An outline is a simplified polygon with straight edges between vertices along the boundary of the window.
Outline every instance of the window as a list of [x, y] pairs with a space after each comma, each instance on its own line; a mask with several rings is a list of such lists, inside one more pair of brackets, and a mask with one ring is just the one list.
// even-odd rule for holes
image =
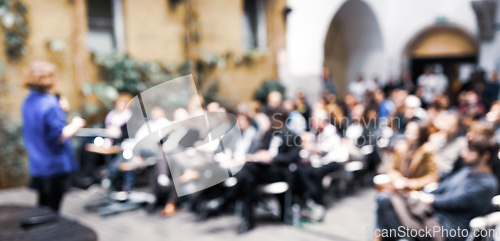
[[116, 50], [124, 51], [124, 33], [123, 16], [121, 0], [87, 0], [88, 33], [87, 46], [90, 51], [95, 52], [110, 52]]
[[243, 0], [244, 4], [243, 25], [243, 49], [256, 49], [265, 50], [267, 43], [266, 29], [265, 8], [265, 0]]

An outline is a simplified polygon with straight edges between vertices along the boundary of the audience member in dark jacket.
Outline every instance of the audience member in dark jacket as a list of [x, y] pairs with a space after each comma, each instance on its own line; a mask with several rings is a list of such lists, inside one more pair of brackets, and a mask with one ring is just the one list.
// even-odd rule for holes
[[458, 172], [441, 182], [436, 190], [432, 192], [434, 199], [432, 206], [435, 211], [434, 217], [447, 229], [467, 228], [471, 219], [478, 216], [486, 214], [491, 208], [490, 204], [492, 198], [496, 193], [498, 187], [496, 179], [491, 173], [477, 172], [474, 167], [469, 166], [465, 166]]
[[[439, 228], [443, 227], [445, 230], [438, 233], [446, 240], [464, 240], [467, 238], [456, 234], [458, 229], [469, 229], [469, 222], [475, 217], [485, 215], [491, 208], [491, 200], [497, 192], [498, 185], [496, 179], [492, 173], [491, 165], [497, 160], [497, 154], [499, 150], [499, 144], [495, 142], [482, 139], [478, 140], [471, 140], [468, 147], [462, 154], [463, 159], [466, 166], [443, 181], [439, 183], [438, 188], [430, 193], [426, 193], [419, 191], [414, 191], [410, 193], [408, 203], [412, 200], [418, 201], [422, 204], [428, 204], [432, 211], [432, 216], [426, 218], [429, 220], [434, 219], [434, 223], [438, 223]], [[402, 210], [397, 206], [393, 206], [394, 202], [385, 200], [378, 200], [380, 220], [380, 227], [384, 229], [397, 229], [401, 226], [406, 226], [413, 221], [408, 220], [402, 217], [409, 217], [404, 212], [414, 213], [416, 210]], [[434, 229], [422, 223], [422, 229], [428, 228]], [[424, 220], [423, 223], [432, 223]]]
[[257, 201], [257, 185], [281, 181], [290, 181], [291, 175], [289, 168], [290, 164], [299, 162], [299, 152], [301, 149], [301, 138], [289, 130], [285, 126], [287, 115], [281, 108], [277, 108], [270, 113], [271, 125], [270, 129], [261, 140], [259, 150], [254, 154], [247, 156], [245, 165], [235, 176], [237, 179], [237, 183], [230, 191], [226, 193], [225, 202], [240, 199], [243, 203], [242, 215], [243, 221], [237, 230], [240, 234], [248, 231], [254, 227], [255, 223], [252, 207]]

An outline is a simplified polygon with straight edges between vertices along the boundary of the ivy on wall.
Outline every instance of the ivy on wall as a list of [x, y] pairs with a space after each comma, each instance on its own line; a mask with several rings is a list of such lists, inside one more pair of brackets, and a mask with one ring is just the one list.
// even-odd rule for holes
[[264, 105], [267, 103], [267, 99], [270, 92], [276, 91], [280, 92], [284, 97], [285, 95], [285, 86], [278, 81], [270, 79], [265, 81], [255, 90], [253, 97], [256, 100], [260, 102]]
[[26, 49], [25, 43], [29, 35], [29, 28], [28, 30], [26, 15], [28, 11], [27, 7], [19, 0], [0, 0], [0, 11], [1, 25], [4, 32], [4, 41], [5, 45], [6, 53], [9, 59], [14, 59], [19, 57], [25, 53]]
[[[27, 163], [26, 154], [22, 138], [22, 130], [20, 124], [12, 120], [9, 116], [7, 110], [4, 109], [3, 105], [0, 105], [0, 184], [0, 188], [3, 188], [22, 185], [26, 183], [28, 177], [27, 170]], [[0, 62], [0, 96], [5, 96], [5, 94], [8, 90], [5, 82], [4, 73], [5, 68], [3, 63]]]
[[[7, 110], [0, 106], [0, 154], [0, 188], [3, 188], [23, 185], [28, 181], [27, 164], [27, 158], [22, 138], [22, 129], [19, 123], [15, 122], [10, 118]], [[29, 35], [29, 30], [27, 24], [27, 19], [26, 15], [28, 11], [27, 7], [19, 0], [0, 0], [0, 13], [1, 27], [4, 33], [4, 43], [7, 59], [11, 60], [16, 59], [23, 55], [26, 51], [25, 43]], [[0, 96], [4, 96], [8, 89], [6, 85], [4, 73], [5, 73], [5, 64], [0, 62]]]
[[[108, 110], [113, 109], [113, 104], [119, 93], [123, 92], [128, 93], [134, 96], [143, 91], [151, 87], [175, 78], [190, 74], [190, 62], [186, 61], [180, 64], [175, 64], [164, 62], [154, 62], [140, 61], [124, 53], [115, 52], [111, 53], [95, 53], [93, 59], [94, 63], [99, 67], [102, 79], [99, 83], [91, 85], [89, 84], [85, 85], [83, 90], [86, 95], [95, 94]], [[228, 61], [233, 61], [237, 66], [251, 63], [252, 59], [259, 54], [253, 51], [248, 51], [243, 54], [234, 54], [229, 52], [219, 55], [211, 53], [197, 53], [194, 65], [193, 70], [197, 72], [197, 80], [199, 89], [206, 89], [204, 96], [208, 100], [220, 100], [217, 91], [217, 86], [212, 83], [207, 88], [203, 88], [204, 86], [207, 74], [217, 68], [225, 68]], [[86, 114], [94, 114], [100, 111], [99, 107], [88, 103], [85, 108]]]
[[[99, 68], [102, 79], [99, 83], [91, 85], [87, 84], [83, 90], [86, 95], [95, 94], [108, 110], [113, 109], [113, 104], [119, 93], [125, 92], [134, 96], [143, 91], [153, 86], [178, 77], [189, 74], [189, 63], [186, 62], [179, 65], [175, 65], [167, 63], [139, 61], [124, 53], [112, 52], [114, 53], [98, 53], [94, 54], [93, 61]], [[92, 114], [100, 110], [94, 106], [90, 106], [90, 108], [86, 107], [86, 114]]]
[[27, 163], [26, 154], [22, 139], [22, 130], [20, 125], [12, 121], [6, 113], [2, 112], [0, 115], [0, 153], [3, 153], [0, 157], [0, 188], [16, 186], [24, 184], [28, 177], [27, 170]]

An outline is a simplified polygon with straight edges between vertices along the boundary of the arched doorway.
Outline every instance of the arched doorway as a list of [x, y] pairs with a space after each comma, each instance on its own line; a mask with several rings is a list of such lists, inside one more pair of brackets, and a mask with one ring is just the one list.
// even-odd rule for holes
[[453, 89], [459, 78], [459, 71], [462, 65], [474, 65], [477, 63], [478, 49], [478, 45], [474, 37], [465, 30], [458, 26], [448, 23], [441, 23], [426, 28], [417, 33], [409, 42], [406, 47], [404, 52], [407, 62], [407, 66], [412, 72], [412, 78], [415, 84], [417, 79], [424, 71], [427, 65], [442, 66], [442, 73], [446, 75], [449, 81], [449, 85], [448, 93], [452, 95], [452, 103], [455, 99], [453, 94], [457, 91]]
[[344, 3], [333, 18], [330, 25], [325, 39], [324, 48], [324, 66], [328, 67], [335, 82], [341, 96], [345, 95], [349, 81], [353, 81], [358, 73], [362, 73], [367, 78], [381, 77], [385, 73], [379, 72], [384, 68], [383, 47], [382, 37], [375, 15], [367, 4], [360, 0], [349, 0]]

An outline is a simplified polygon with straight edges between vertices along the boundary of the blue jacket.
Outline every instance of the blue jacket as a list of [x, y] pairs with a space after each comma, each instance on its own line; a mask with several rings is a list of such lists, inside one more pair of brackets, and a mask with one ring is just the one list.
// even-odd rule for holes
[[498, 184], [497, 179], [491, 174], [472, 173], [472, 167], [464, 167], [441, 182], [440, 181], [438, 188], [432, 192], [436, 196], [432, 205], [435, 211], [434, 217], [448, 230], [457, 228], [468, 229], [470, 220], [476, 217], [487, 214], [491, 209], [491, 200], [497, 192]]
[[59, 143], [57, 139], [61, 136], [62, 130], [66, 124], [66, 113], [60, 108], [58, 100], [54, 95], [34, 91], [30, 91], [22, 106], [23, 134], [26, 149], [28, 153], [30, 172], [33, 177], [49, 178], [75, 171], [78, 167], [75, 161], [70, 141], [71, 140], [67, 140], [63, 143]]

